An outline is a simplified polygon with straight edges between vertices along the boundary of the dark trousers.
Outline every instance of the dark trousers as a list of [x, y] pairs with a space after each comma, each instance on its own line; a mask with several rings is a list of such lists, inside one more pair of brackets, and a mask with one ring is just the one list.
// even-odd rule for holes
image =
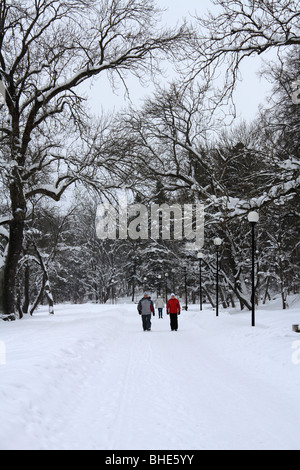
[[159, 318], [163, 318], [163, 308], [158, 308]]
[[178, 314], [170, 314], [170, 322], [172, 332], [174, 330], [178, 330]]
[[151, 314], [149, 315], [142, 315], [142, 317], [143, 327], [144, 331], [152, 329], [151, 328]]

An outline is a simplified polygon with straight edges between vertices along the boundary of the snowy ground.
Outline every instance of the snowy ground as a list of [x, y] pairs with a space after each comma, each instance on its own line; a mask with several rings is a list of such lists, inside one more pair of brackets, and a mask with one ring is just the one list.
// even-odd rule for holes
[[299, 397], [300, 381], [300, 336], [292, 332], [292, 324], [300, 323], [300, 301], [294, 297], [287, 312], [282, 312], [278, 302], [257, 311], [257, 328], [251, 329], [249, 313], [224, 313], [217, 319], [210, 308], [201, 314], [196, 306], [180, 317], [180, 330], [176, 333], [169, 330], [168, 319], [153, 319], [153, 332], [143, 332], [135, 305], [102, 306], [92, 305], [57, 307], [55, 317], [50, 317], [41, 309], [33, 318], [11, 323], [0, 323], [0, 449], [63, 449], [148, 450], [255, 449], [300, 449], [299, 429], [300, 417]]

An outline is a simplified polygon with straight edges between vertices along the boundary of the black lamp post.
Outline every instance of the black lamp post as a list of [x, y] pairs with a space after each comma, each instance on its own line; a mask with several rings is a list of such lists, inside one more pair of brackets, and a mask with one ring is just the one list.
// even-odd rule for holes
[[252, 295], [251, 299], [252, 307], [252, 327], [255, 327], [256, 324], [255, 319], [255, 266], [255, 253], [256, 249], [255, 240], [255, 227], [256, 225], [259, 221], [259, 214], [256, 212], [250, 212], [248, 216], [248, 219], [251, 225], [252, 229]]
[[218, 238], [217, 237], [214, 241], [217, 251], [217, 265], [216, 284], [216, 315], [218, 318], [219, 314], [219, 249], [223, 242], [222, 239]]
[[158, 275], [159, 284], [158, 289], [158, 294], [160, 298], [161, 295], [161, 282], [162, 276], [160, 275]]
[[173, 286], [172, 288], [174, 293], [176, 292], [175, 277], [176, 270], [174, 267], [172, 270], [172, 282]]
[[184, 267], [184, 271], [185, 285], [185, 311], [188, 311], [188, 298], [187, 281], [187, 269], [188, 268]]
[[202, 286], [202, 261], [204, 257], [203, 253], [201, 252], [199, 252], [197, 256], [199, 260], [199, 268], [200, 276], [199, 280], [200, 296], [200, 311], [204, 310], [203, 309], [203, 303]]
[[111, 301], [113, 305], [114, 303], [114, 285], [115, 281], [113, 277], [111, 280]]
[[165, 283], [166, 299], [166, 305], [168, 302], [168, 280], [169, 274], [167, 273], [165, 273]]

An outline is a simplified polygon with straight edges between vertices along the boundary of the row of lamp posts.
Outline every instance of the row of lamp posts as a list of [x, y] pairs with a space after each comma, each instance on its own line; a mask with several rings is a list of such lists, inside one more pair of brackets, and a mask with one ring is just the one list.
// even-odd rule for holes
[[[255, 237], [255, 227], [259, 220], [259, 214], [256, 212], [249, 212], [248, 219], [251, 225], [252, 231], [252, 293], [251, 297], [252, 311], [252, 326], [255, 327], [255, 254], [256, 250]], [[220, 247], [222, 246], [223, 240], [220, 238], [214, 238], [214, 245], [216, 246], [217, 256], [216, 281], [216, 316], [219, 317], [219, 289], [220, 253]], [[203, 301], [202, 278], [202, 264], [204, 256], [202, 252], [199, 252], [197, 256], [199, 260], [200, 276], [200, 311], [204, 310], [203, 309]], [[188, 303], [187, 280], [187, 269], [185, 266], [184, 270], [185, 288], [185, 309], [188, 310]], [[168, 287], [167, 288], [168, 282], [169, 274], [165, 272], [165, 281], [166, 303], [168, 300], [168, 295], [167, 297]], [[160, 274], [158, 277], [160, 284], [163, 277]], [[145, 284], [148, 278], [144, 278]]]
[[[168, 301], [168, 282], [169, 274], [167, 273], [165, 273], [165, 290], [166, 300], [166, 304]], [[159, 283], [159, 287], [160, 285], [159, 290], [161, 287], [161, 285], [162, 275], [158, 275]]]
[[[216, 315], [218, 318], [219, 314], [219, 253], [220, 247], [223, 243], [222, 239], [218, 238], [214, 238], [214, 245], [216, 246], [217, 250], [217, 262], [216, 283]], [[200, 311], [204, 310], [203, 309], [203, 304], [202, 283], [202, 263], [204, 256], [203, 252], [199, 252], [197, 256], [199, 260], [200, 284]]]
[[[250, 212], [248, 216], [248, 220], [251, 225], [252, 233], [252, 290], [251, 299], [252, 313], [251, 318], [252, 322], [252, 327], [255, 327], [256, 323], [255, 314], [255, 259], [256, 248], [255, 235], [255, 229], [256, 225], [259, 221], [259, 214], [256, 212]], [[219, 260], [220, 248], [223, 242], [221, 238], [214, 238], [214, 245], [216, 246], [217, 254], [216, 284], [216, 316], [219, 317], [219, 274], [220, 264]], [[202, 263], [204, 256], [202, 252], [199, 252], [197, 256], [199, 260], [200, 268], [200, 311], [204, 310], [203, 309], [202, 283]]]

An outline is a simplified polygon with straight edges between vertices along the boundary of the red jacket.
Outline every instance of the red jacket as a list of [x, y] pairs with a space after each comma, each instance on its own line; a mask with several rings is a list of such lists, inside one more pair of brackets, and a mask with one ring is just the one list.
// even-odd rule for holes
[[167, 304], [167, 314], [180, 314], [181, 310], [180, 304], [178, 299], [170, 299]]

